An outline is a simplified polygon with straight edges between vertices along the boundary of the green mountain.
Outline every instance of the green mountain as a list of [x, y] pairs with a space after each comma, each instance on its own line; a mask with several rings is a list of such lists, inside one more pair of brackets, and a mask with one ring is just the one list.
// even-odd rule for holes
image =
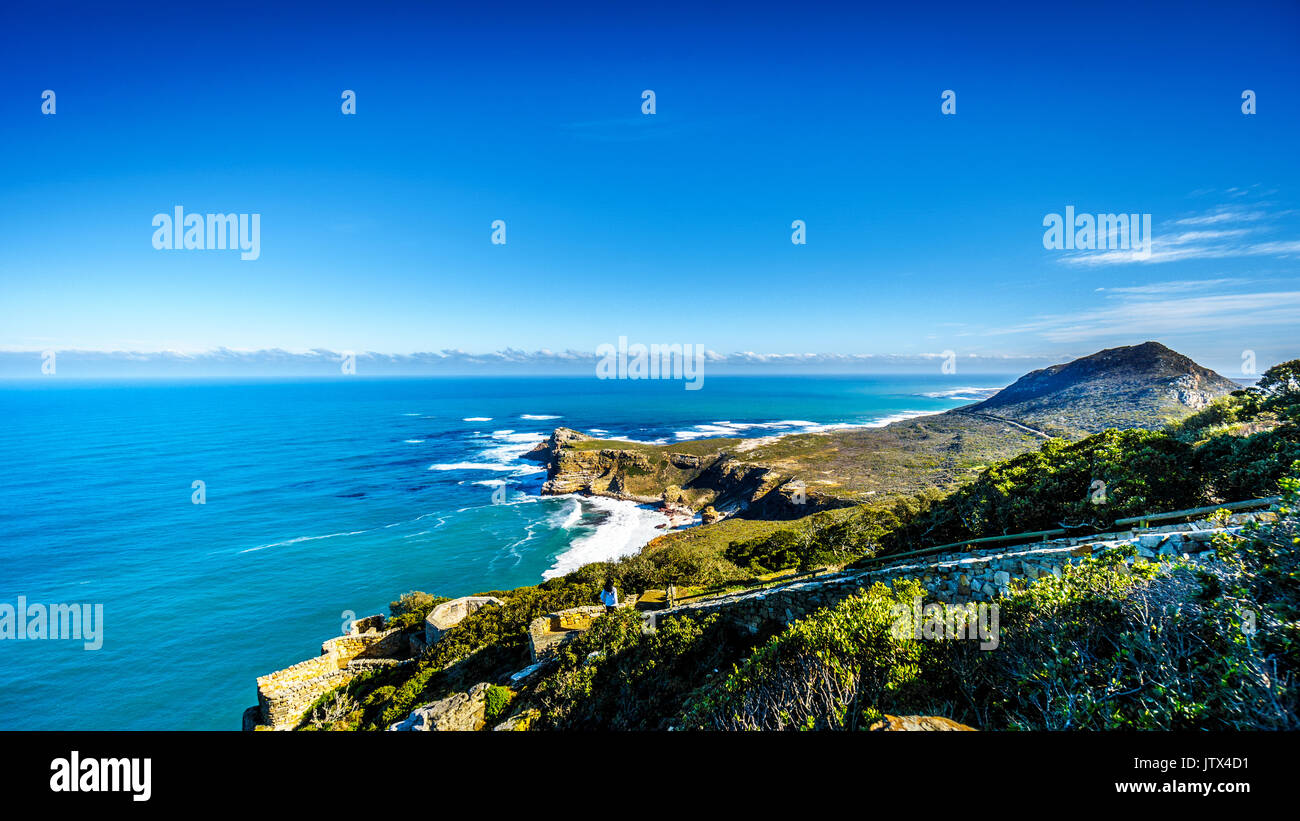
[[1107, 428], [1134, 428], [1155, 429], [1191, 414], [1241, 386], [1159, 343], [1150, 341], [1137, 345], [1107, 349], [1079, 359], [1028, 373], [990, 399], [961, 410], [992, 415], [1034, 427], [1055, 435], [1070, 436], [1098, 432]]

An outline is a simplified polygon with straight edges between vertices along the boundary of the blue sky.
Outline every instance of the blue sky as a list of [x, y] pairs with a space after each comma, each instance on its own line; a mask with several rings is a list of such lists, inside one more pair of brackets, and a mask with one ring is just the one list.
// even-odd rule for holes
[[[614, 340], [697, 343], [720, 353], [961, 354], [1059, 359], [1155, 338], [1227, 373], [1251, 349], [1263, 365], [1300, 355], [1300, 108], [1300, 4], [1090, 3], [1085, 14], [1060, 5], [756, 5], [493, 4], [377, 3], [357, 9], [317, 3], [272, 12], [255, 5], [137, 7], [115, 12], [54, 2], [0, 12], [0, 351], [326, 349], [387, 352], [593, 349]], [[1083, 213], [1151, 213], [1152, 257], [1044, 250], [1042, 219], [1071, 205]], [[189, 211], [261, 214], [261, 258], [243, 262], [236, 251], [155, 251], [151, 218], [179, 204]], [[342, 90], [357, 91], [357, 115], [340, 113]], [[940, 114], [942, 90], [957, 91], [957, 114]], [[807, 245], [790, 243], [793, 219], [807, 222]], [[489, 242], [494, 219], [507, 221], [507, 244]], [[41, 114], [42, 90], [57, 92], [57, 114]], [[1241, 113], [1242, 90], [1257, 92], [1257, 114]], [[657, 93], [655, 115], [640, 113], [644, 88]]]

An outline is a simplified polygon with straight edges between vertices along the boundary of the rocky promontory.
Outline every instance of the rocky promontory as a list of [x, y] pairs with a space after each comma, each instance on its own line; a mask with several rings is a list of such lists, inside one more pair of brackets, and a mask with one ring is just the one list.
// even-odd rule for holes
[[550, 437], [523, 457], [546, 465], [548, 475], [541, 492], [546, 495], [589, 494], [700, 512], [707, 510], [710, 522], [745, 510], [762, 518], [789, 518], [850, 504], [851, 500], [810, 490], [792, 473], [745, 459], [741, 439], [710, 439], [664, 445], [598, 439], [568, 428], [557, 428]]
[[913, 494], [926, 488], [949, 489], [967, 480], [988, 464], [1037, 448], [1049, 435], [1074, 440], [1107, 428], [1156, 427], [1185, 416], [1241, 386], [1154, 341], [1138, 345], [1104, 350], [1071, 362], [1031, 372], [982, 403], [875, 427], [848, 425], [841, 428], [755, 439], [722, 438], [655, 444], [595, 438], [569, 428], [559, 428], [524, 457], [547, 465], [543, 494], [591, 494], [645, 503], [681, 506], [699, 512], [711, 506], [710, 520], [738, 515], [763, 519], [790, 519], [825, 510]]

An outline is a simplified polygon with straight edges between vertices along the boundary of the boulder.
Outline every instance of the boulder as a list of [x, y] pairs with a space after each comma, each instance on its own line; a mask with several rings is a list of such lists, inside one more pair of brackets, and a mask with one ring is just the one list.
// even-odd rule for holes
[[433, 645], [449, 630], [465, 618], [486, 606], [500, 606], [504, 604], [499, 598], [487, 596], [468, 596], [445, 602], [432, 609], [425, 620], [424, 640], [426, 645]]
[[868, 729], [872, 731], [975, 731], [975, 728], [956, 722], [948, 718], [936, 716], [894, 716], [886, 714], [882, 720], [874, 722]]
[[695, 455], [680, 453], [668, 453], [668, 460], [672, 466], [682, 469], [697, 469], [701, 467], [702, 461], [700, 457]]
[[493, 731], [525, 731], [540, 715], [540, 711], [534, 709], [530, 709], [512, 715], [493, 727]]
[[404, 721], [390, 725], [388, 731], [476, 731], [482, 729], [485, 723], [486, 693], [490, 685], [486, 683], [479, 683], [465, 693], [456, 693], [449, 697], [415, 709]]

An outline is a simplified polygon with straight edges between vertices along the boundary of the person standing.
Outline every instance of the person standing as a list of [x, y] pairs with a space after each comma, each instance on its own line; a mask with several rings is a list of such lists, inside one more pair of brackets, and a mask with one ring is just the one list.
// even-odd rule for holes
[[617, 608], [618, 600], [618, 594], [612, 579], [606, 581], [605, 585], [600, 595], [601, 602], [605, 605], [605, 611], [607, 614], [612, 612]]

